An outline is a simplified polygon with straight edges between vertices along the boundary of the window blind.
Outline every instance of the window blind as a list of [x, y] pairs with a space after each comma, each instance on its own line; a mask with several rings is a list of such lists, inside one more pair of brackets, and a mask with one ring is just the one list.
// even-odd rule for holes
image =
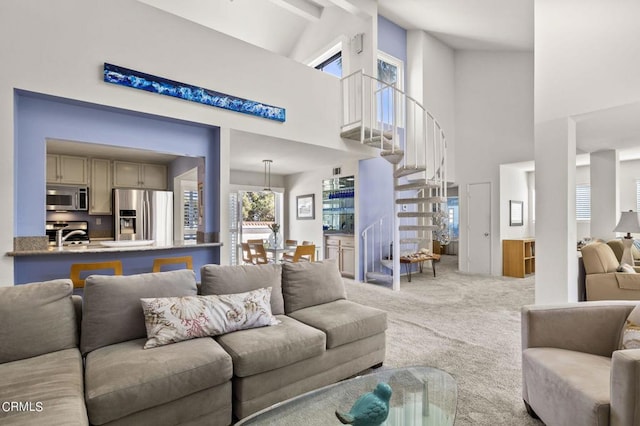
[[590, 188], [590, 184], [577, 184], [576, 187], [576, 220], [590, 220], [590, 207], [591, 203]]
[[196, 240], [196, 232], [198, 228], [198, 191], [185, 190], [183, 193], [184, 223], [184, 240]]

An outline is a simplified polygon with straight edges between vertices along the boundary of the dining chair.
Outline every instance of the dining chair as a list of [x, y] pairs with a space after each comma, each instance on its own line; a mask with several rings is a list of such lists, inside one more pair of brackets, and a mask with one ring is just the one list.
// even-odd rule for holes
[[265, 242], [265, 240], [263, 239], [249, 239], [248, 238], [247, 243], [252, 244], [264, 244]]
[[96, 271], [113, 270], [113, 275], [122, 275], [122, 262], [118, 259], [113, 261], [87, 263], [75, 263], [71, 265], [70, 272], [70, 278], [75, 288], [84, 288], [85, 283], [85, 279], [80, 277], [80, 273], [86, 271]]
[[298, 245], [293, 255], [283, 254], [283, 261], [291, 262], [308, 261], [315, 262], [315, 245]]
[[302, 243], [302, 245], [314, 245], [314, 243], [315, 242], [311, 241], [304, 240]]
[[251, 250], [249, 243], [241, 243], [242, 251], [242, 259], [245, 264], [254, 264], [254, 262]]
[[261, 241], [261, 243], [250, 243], [248, 244], [250, 248], [252, 259], [253, 257], [253, 263], [258, 264], [265, 264], [269, 263], [269, 258], [268, 260], [267, 254], [264, 247], [264, 245]]
[[162, 266], [176, 264], [184, 264], [186, 269], [193, 269], [193, 263], [192, 256], [181, 256], [183, 257], [160, 258], [155, 258], [153, 262], [153, 266], [152, 271], [155, 272], [160, 272], [162, 267]]
[[297, 240], [290, 239], [286, 239], [288, 240], [285, 240], [285, 246], [290, 246], [290, 247], [299, 245]]

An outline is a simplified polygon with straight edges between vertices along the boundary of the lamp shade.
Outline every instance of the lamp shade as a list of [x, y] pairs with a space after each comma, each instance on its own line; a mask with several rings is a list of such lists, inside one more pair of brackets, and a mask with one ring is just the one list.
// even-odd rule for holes
[[627, 233], [629, 239], [631, 233], [640, 233], [640, 223], [638, 213], [633, 211], [629, 211], [627, 212], [622, 212], [620, 219], [617, 225], [613, 231], [618, 232]]

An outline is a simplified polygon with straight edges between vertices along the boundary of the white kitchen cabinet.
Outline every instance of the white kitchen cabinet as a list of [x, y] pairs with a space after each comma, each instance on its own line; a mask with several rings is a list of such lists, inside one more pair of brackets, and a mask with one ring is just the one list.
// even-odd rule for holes
[[83, 157], [53, 154], [47, 154], [46, 165], [46, 179], [47, 183], [69, 184], [80, 185], [87, 185], [87, 159]]
[[100, 159], [92, 158], [90, 161], [90, 182], [89, 189], [90, 193], [89, 204], [89, 214], [100, 215], [110, 215], [112, 212], [112, 190], [111, 167], [111, 161], [107, 159]]
[[337, 235], [325, 235], [325, 259], [337, 259], [340, 272], [343, 276], [352, 278], [355, 277], [355, 257], [354, 236], [341, 234]]
[[113, 161], [113, 187], [134, 188], [157, 189], [164, 190], [167, 188], [167, 168], [163, 165], [127, 162], [121, 161]]

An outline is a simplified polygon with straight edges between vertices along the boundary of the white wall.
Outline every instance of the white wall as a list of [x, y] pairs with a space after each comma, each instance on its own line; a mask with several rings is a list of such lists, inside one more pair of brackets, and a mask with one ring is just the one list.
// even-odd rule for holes
[[[233, 185], [241, 185], [255, 187], [264, 188], [265, 182], [264, 173], [248, 172], [249, 171], [230, 170], [230, 183]], [[284, 187], [285, 183], [285, 177], [282, 175], [271, 174], [271, 187]]]
[[636, 182], [640, 177], [640, 160], [635, 160], [631, 161], [625, 161], [621, 162], [619, 171], [620, 175], [619, 184], [619, 193], [620, 211], [626, 211], [630, 210], [637, 211], [636, 196]]
[[[363, 17], [352, 14], [336, 6], [329, 6], [324, 9], [320, 21], [309, 23], [288, 57], [305, 64], [314, 60], [338, 43], [342, 42], [343, 77], [359, 70], [364, 69], [367, 74], [372, 75], [376, 74], [375, 62], [377, 46], [377, 15]], [[364, 51], [359, 54], [355, 53], [352, 45], [354, 36], [360, 33], [364, 34], [363, 45]], [[371, 3], [375, 6], [375, 2], [367, 0]]]
[[[0, 5], [0, 52], [4, 58], [0, 73], [0, 198], [13, 201], [14, 183], [13, 151], [14, 131], [14, 88], [97, 104], [235, 129], [340, 149], [346, 146], [339, 136], [340, 114], [340, 83], [331, 76], [318, 72], [288, 58], [284, 58], [164, 12], [134, 0], [115, 0], [105, 3], [68, 0], [61, 2], [44, 2], [36, 0], [5, 0]], [[168, 97], [105, 83], [101, 80], [104, 61], [179, 81], [287, 108], [287, 122], [280, 123]], [[0, 212], [0, 220], [9, 229], [15, 221], [13, 203], [9, 202]], [[13, 259], [3, 255], [0, 261], [0, 272], [7, 283], [13, 275]], [[13, 232], [4, 232], [0, 237], [0, 252], [12, 251], [13, 246]], [[221, 158], [222, 169], [229, 168], [227, 155]], [[221, 228], [225, 226], [224, 213], [221, 219]], [[228, 193], [223, 185], [221, 194]]]
[[409, 30], [407, 34], [407, 93], [415, 99], [434, 115], [444, 131], [447, 141], [447, 180], [456, 182], [456, 163], [455, 159], [456, 143], [455, 98], [455, 84], [456, 67], [454, 50], [426, 32], [417, 30]]
[[[518, 52], [494, 52], [462, 51], [455, 54], [455, 151], [456, 179], [460, 192], [460, 236], [459, 269], [466, 272], [467, 262], [465, 255], [468, 246], [466, 229], [467, 223], [467, 184], [490, 181], [493, 195], [498, 193], [500, 182], [500, 164], [529, 160], [533, 157], [533, 54]], [[491, 274], [500, 276], [502, 260], [500, 236], [500, 197], [493, 197], [491, 208], [492, 262]]]
[[640, 2], [633, 0], [619, 0], [613, 3], [600, 0], [563, 1], [551, 0], [535, 0], [535, 121], [540, 122], [635, 102], [640, 98], [640, 43], [640, 27], [637, 20], [640, 15]]
[[[500, 189], [499, 193], [500, 199], [500, 240], [509, 239], [519, 239], [532, 236], [531, 230], [530, 232], [528, 173], [521, 169], [509, 166], [500, 166]], [[523, 226], [510, 226], [510, 200], [523, 201]]]

